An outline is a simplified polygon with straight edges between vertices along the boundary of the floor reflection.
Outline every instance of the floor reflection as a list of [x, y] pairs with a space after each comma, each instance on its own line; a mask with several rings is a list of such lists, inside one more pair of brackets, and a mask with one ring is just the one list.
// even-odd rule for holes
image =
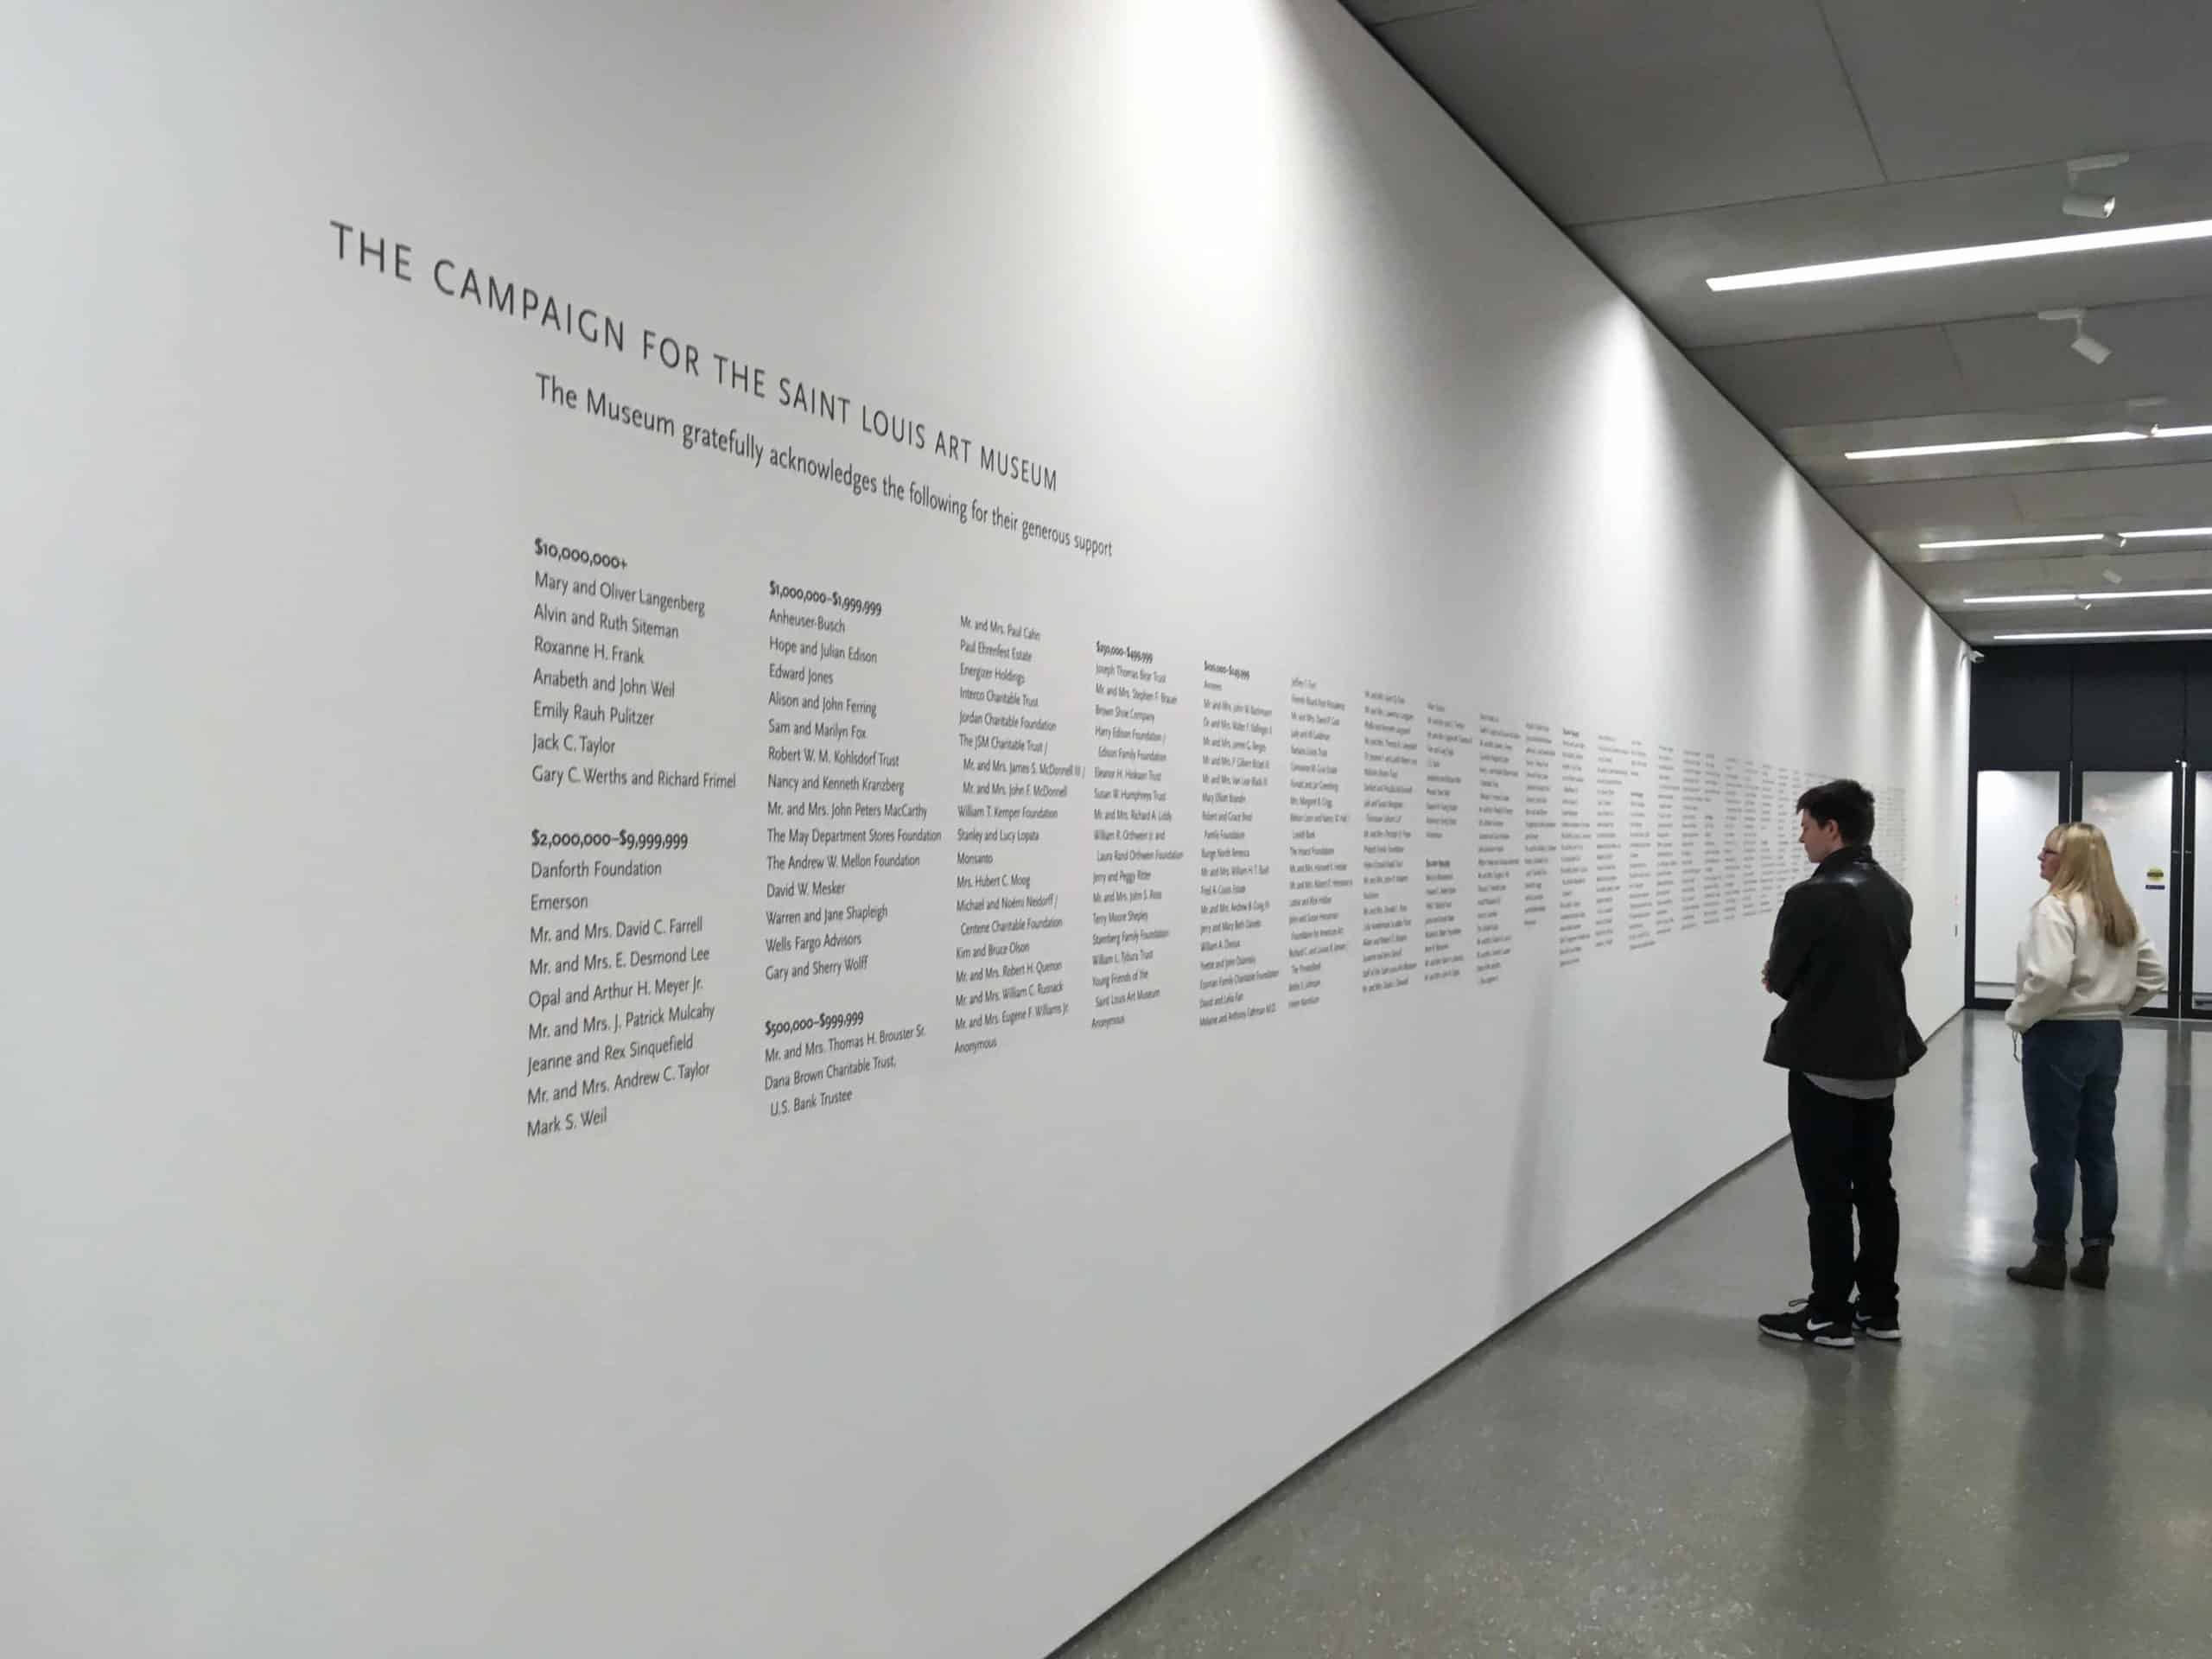
[[[2199, 1046], [2212, 1042], [2212, 1027], [2139, 1020], [2127, 1026], [2116, 1134], [2121, 1173], [2119, 1259], [2154, 1264], [2168, 1274], [2181, 1272], [2191, 1252], [2192, 1129], [2191, 1093]], [[1955, 1095], [1961, 1179], [1951, 1236], [1960, 1262], [1979, 1268], [1996, 1268], [2024, 1254], [2031, 1246], [2027, 1226], [2033, 1207], [2028, 1146], [2015, 1040], [1999, 1015], [1969, 1014], [1957, 1047]], [[1948, 1105], [1936, 1076], [1923, 1071], [1902, 1099], [1925, 1111]]]
[[2010, 1285], [2001, 1269], [2030, 1248], [2030, 1154], [2011, 1035], [1994, 1014], [1969, 1014], [1947, 1027], [1898, 1095], [1896, 1165], [1903, 1210], [1904, 1344], [1837, 1353], [1760, 1342], [1750, 1318], [1802, 1288], [1803, 1203], [1788, 1153], [1767, 1158], [1534, 1313], [1201, 1546], [1067, 1651], [1068, 1659], [1363, 1658], [1376, 1653], [1802, 1656], [1811, 1659], [1925, 1653], [2203, 1655], [2212, 1612], [2212, 1250], [2196, 1232], [2191, 1095], [2203, 1029], [2147, 1020], [2127, 1027], [2117, 1135], [2123, 1204], [2110, 1290], [2050, 1293]]

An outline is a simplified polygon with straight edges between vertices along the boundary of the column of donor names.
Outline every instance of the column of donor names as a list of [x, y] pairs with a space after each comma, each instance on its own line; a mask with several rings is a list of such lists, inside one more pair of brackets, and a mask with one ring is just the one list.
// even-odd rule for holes
[[581, 575], [574, 549], [531, 538], [531, 665], [526, 773], [531, 787], [524, 1134], [534, 1139], [606, 1128], [632, 1101], [705, 1080], [715, 1065], [709, 1036], [718, 1015], [719, 889], [694, 855], [702, 831], [722, 832], [738, 780], [705, 721], [687, 720], [700, 663], [715, 659], [721, 620], [690, 591], [664, 586], [650, 575], [651, 554], [594, 549], [596, 575]]
[[1522, 738], [1519, 729], [1494, 714], [1482, 713], [1478, 717], [1476, 768], [1478, 785], [1476, 832], [1475, 970], [1478, 987], [1498, 983], [1512, 950], [1511, 912], [1519, 900], [1518, 878], [1523, 864], [1523, 849], [1515, 834], [1516, 804], [1520, 793]]
[[1628, 749], [1609, 734], [1599, 733], [1592, 742], [1593, 842], [1593, 891], [1592, 949], [1608, 950], [1619, 942], [1624, 907], [1628, 851], [1625, 836], [1630, 781]]
[[1759, 801], [1752, 784], [1757, 774], [1751, 763], [1738, 753], [1727, 759], [1727, 920], [1736, 923], [1758, 910], [1758, 868], [1754, 860]]
[[1093, 1030], [1116, 1027], [1163, 994], [1159, 977], [1173, 931], [1166, 917], [1163, 866], [1180, 861], [1185, 855], [1172, 840], [1175, 819], [1168, 785], [1167, 717], [1180, 705], [1169, 676], [1151, 651], [1120, 641], [1095, 641], [1093, 696], [1091, 1005]]
[[1594, 937], [1593, 892], [1596, 833], [1591, 782], [1589, 741], [1580, 728], [1561, 727], [1558, 744], [1559, 809], [1559, 877], [1558, 963], [1569, 967], [1584, 960]]
[[1792, 769], [1773, 763], [1764, 768], [1769, 775], [1768, 797], [1758, 829], [1768, 874], [1764, 882], [1764, 908], [1770, 911], [1777, 906], [1796, 876], [1792, 858], [1799, 850], [1795, 844], [1794, 804], [1797, 791], [1792, 789]]
[[925, 1013], [912, 962], [887, 966], [886, 945], [895, 919], [918, 899], [939, 860], [944, 833], [912, 786], [905, 760], [914, 717], [887, 697], [919, 670], [918, 662], [884, 660], [890, 642], [912, 637], [881, 600], [798, 582], [769, 581], [766, 638], [769, 693], [764, 798], [766, 884], [763, 938], [766, 998], [763, 1086], [768, 1116], [776, 1119], [863, 1102], [868, 1084], [898, 1070], [903, 1052], [927, 1034]]
[[1688, 780], [1690, 808], [1694, 815], [1698, 863], [1699, 925], [1702, 926], [1718, 926], [1726, 919], [1721, 792], [1724, 779], [1718, 756], [1709, 751], [1692, 751], [1694, 769]]
[[1422, 979], [1427, 982], [1463, 977], [1468, 956], [1465, 899], [1470, 877], [1470, 841], [1465, 822], [1466, 787], [1465, 752], [1473, 736], [1466, 721], [1444, 703], [1431, 699], [1425, 703], [1422, 725], [1426, 755], [1422, 836]]
[[1694, 925], [1694, 918], [1688, 913], [1685, 880], [1685, 837], [1680, 750], [1672, 744], [1658, 743], [1653, 750], [1652, 806], [1654, 933], [1661, 940]]
[[1362, 989], [1369, 994], [1401, 988], [1413, 981], [1414, 889], [1409, 861], [1414, 855], [1416, 782], [1421, 771], [1420, 743], [1415, 734], [1414, 713], [1406, 697], [1370, 689], [1363, 695], [1362, 727]]
[[1654, 948], [1660, 935], [1661, 911], [1657, 888], [1657, 846], [1656, 841], [1656, 780], [1651, 746], [1643, 739], [1635, 739], [1629, 743], [1626, 838], [1628, 867], [1626, 941], [1631, 952]]
[[1294, 1011], [1319, 1002], [1326, 963], [1350, 952], [1351, 938], [1346, 908], [1355, 889], [1350, 853], [1351, 822], [1346, 791], [1344, 751], [1348, 709], [1343, 699], [1328, 695], [1312, 679], [1294, 676], [1289, 689], [1287, 741], [1289, 751], [1287, 791], [1287, 1006]]
[[1522, 776], [1522, 861], [1521, 891], [1521, 928], [1524, 934], [1542, 925], [1557, 926], [1555, 875], [1559, 854], [1559, 824], [1557, 802], [1558, 751], [1555, 730], [1549, 723], [1525, 721], [1521, 755]]
[[1067, 754], [1071, 737], [1057, 711], [1044, 706], [1037, 661], [1045, 642], [1039, 628], [1019, 621], [962, 613], [958, 625], [960, 794], [955, 861], [956, 944], [953, 1045], [955, 1054], [988, 1052], [1019, 1029], [1058, 1025], [1072, 1009], [1068, 921], [1055, 880], [1077, 830], [1070, 813], [1087, 767]]
[[1201, 1028], [1271, 1015], [1279, 1007], [1276, 990], [1283, 976], [1268, 921], [1274, 908], [1274, 868], [1256, 838], [1263, 804], [1274, 777], [1276, 711], [1254, 700], [1249, 667], [1207, 658], [1202, 662], [1200, 739], [1201, 784], [1198, 1011]]

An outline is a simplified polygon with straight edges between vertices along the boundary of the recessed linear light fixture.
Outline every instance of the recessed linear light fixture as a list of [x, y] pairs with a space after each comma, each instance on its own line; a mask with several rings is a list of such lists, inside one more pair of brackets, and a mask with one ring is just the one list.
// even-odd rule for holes
[[2052, 436], [1993, 440], [1888, 448], [1845, 452], [1844, 459], [1859, 461], [2018, 450], [2059, 446], [2113, 443], [2142, 441], [2158, 434], [2136, 429]]
[[2212, 587], [2184, 589], [2114, 591], [1968, 596], [1962, 602], [1970, 606], [2065, 604], [2081, 602], [2101, 603], [2129, 600], [2212, 598]]
[[2212, 537], [2212, 526], [2170, 528], [2133, 531], [2078, 533], [1943, 540], [1918, 543], [1921, 550], [1948, 550], [2018, 546], [2124, 543], [2137, 539]]
[[2102, 533], [2065, 534], [1949, 540], [1924, 543], [1918, 544], [1923, 550], [1958, 550], [2016, 546], [2103, 543], [2108, 538]]
[[1839, 261], [1707, 278], [1710, 291], [1728, 292], [1856, 279], [1879, 276], [2159, 245], [2212, 238], [2212, 219], [2194, 220]]
[[2212, 437], [2212, 424], [2158, 426], [2033, 438], [1994, 440], [1899, 447], [1845, 452], [1843, 459], [1859, 461], [2017, 450], [2070, 445], [2118, 443], [2151, 439], [2177, 440]]
[[2131, 631], [2073, 631], [2005, 633], [1993, 636], [1992, 643], [2012, 643], [2120, 640], [2189, 637], [2193, 638], [2212, 637], [2212, 628], [2196, 629], [2161, 629]]

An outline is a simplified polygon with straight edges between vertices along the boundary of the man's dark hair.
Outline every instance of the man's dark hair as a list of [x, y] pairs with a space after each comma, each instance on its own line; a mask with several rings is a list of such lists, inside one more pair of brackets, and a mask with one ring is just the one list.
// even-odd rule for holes
[[1809, 815], [1817, 823], [1835, 824], [1847, 845], [1859, 845], [1871, 840], [1875, 825], [1875, 797], [1854, 779], [1840, 779], [1806, 791], [1797, 802], [1798, 810]]

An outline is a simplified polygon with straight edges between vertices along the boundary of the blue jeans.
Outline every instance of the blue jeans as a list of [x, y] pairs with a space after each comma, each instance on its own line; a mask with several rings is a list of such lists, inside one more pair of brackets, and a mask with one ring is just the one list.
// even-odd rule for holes
[[2084, 1243], [2111, 1243], [2118, 1211], [2118, 1178], [2114, 1138], [2117, 1084], [2121, 1071], [2122, 1027], [2117, 1020], [2041, 1022], [2024, 1034], [2023, 1087], [2034, 1162], [2031, 1177], [2037, 1201], [2033, 1232], [2038, 1244], [2064, 1244], [2072, 1217], [2077, 1166], [2083, 1195], [2082, 1236]]

